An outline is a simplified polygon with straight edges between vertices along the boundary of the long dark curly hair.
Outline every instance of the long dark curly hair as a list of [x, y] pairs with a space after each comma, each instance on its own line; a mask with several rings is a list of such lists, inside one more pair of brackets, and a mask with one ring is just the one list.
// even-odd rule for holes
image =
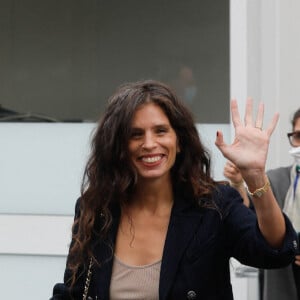
[[[98, 238], [105, 238], [112, 222], [111, 207], [113, 203], [122, 207], [129, 201], [137, 180], [136, 172], [130, 162], [128, 152], [128, 142], [130, 137], [131, 123], [135, 111], [142, 105], [149, 102], [157, 104], [163, 110], [176, 133], [179, 144], [180, 151], [177, 155], [175, 163], [171, 171], [172, 183], [174, 187], [179, 187], [182, 192], [199, 205], [214, 207], [213, 201], [203, 202], [199, 200], [205, 196], [210, 195], [216, 184], [210, 175], [210, 160], [209, 155], [200, 140], [192, 114], [168, 86], [158, 81], [148, 80], [121, 85], [110, 98], [105, 112], [98, 125], [93, 137], [91, 153], [85, 171], [82, 185], [79, 214], [75, 219], [73, 226], [73, 232], [68, 263], [68, 267], [72, 274], [72, 284], [74, 284], [76, 275], [81, 266], [87, 266], [89, 258], [93, 256], [91, 243], [92, 237], [96, 234]], [[95, 226], [101, 214], [101, 227], [95, 233]]]

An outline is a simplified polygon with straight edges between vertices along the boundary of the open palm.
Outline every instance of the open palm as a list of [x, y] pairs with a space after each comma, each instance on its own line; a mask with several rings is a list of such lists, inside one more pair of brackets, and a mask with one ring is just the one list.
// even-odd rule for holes
[[266, 162], [270, 138], [275, 128], [278, 121], [279, 115], [278, 113], [275, 114], [272, 120], [266, 129], [262, 129], [264, 113], [264, 104], [259, 104], [257, 115], [255, 121], [253, 118], [253, 102], [251, 98], [248, 98], [247, 101], [244, 122], [242, 122], [238, 109], [237, 101], [233, 99], [230, 106], [232, 120], [235, 131], [235, 137], [233, 143], [229, 145], [224, 142], [222, 131], [217, 132], [217, 137], [215, 143], [218, 148], [222, 152], [223, 156], [235, 164], [240, 169], [241, 173], [247, 170], [247, 172], [258, 170], [264, 171]]

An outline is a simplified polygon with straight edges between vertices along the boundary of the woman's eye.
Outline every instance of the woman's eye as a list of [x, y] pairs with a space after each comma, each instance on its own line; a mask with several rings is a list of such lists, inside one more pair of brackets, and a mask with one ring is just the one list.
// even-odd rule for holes
[[165, 128], [158, 128], [157, 131], [158, 134], [162, 134], [167, 132], [167, 129]]
[[137, 138], [141, 137], [142, 135], [142, 133], [138, 131], [133, 131], [130, 136], [130, 137], [134, 139]]

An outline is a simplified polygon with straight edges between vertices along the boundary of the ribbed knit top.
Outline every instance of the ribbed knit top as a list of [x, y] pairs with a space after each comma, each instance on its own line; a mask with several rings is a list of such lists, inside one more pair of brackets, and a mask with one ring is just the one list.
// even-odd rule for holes
[[131, 266], [126, 264], [122, 262], [115, 256], [114, 258], [111, 281], [110, 288], [110, 299], [113, 300], [155, 300], [159, 299], [159, 279], [161, 264], [161, 260], [152, 264], [140, 266]]

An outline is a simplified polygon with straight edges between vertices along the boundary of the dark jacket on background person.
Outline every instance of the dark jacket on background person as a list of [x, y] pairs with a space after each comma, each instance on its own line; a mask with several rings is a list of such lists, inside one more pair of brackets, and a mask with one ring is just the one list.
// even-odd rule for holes
[[[230, 257], [234, 257], [243, 264], [259, 268], [276, 268], [286, 266], [292, 262], [297, 248], [297, 236], [289, 220], [285, 216], [286, 226], [286, 235], [281, 249], [275, 249], [269, 246], [260, 232], [254, 212], [243, 205], [242, 199], [236, 190], [226, 185], [219, 185], [213, 197], [218, 209], [206, 208], [200, 208], [184, 197], [177, 194], [172, 210], [162, 258], [159, 286], [159, 300], [177, 299], [233, 300], [232, 287], [230, 281], [230, 272], [229, 261]], [[105, 241], [94, 241], [94, 253], [97, 260], [101, 265], [94, 264], [88, 295], [90, 300], [108, 300], [113, 260], [113, 255], [112, 251], [117, 232], [120, 213], [120, 209], [113, 209], [113, 224], [108, 237]], [[54, 286], [52, 300], [71, 300], [68, 284], [69, 273], [68, 268], [65, 273], [65, 284], [58, 284]], [[86, 278], [86, 272], [82, 272], [71, 291], [74, 299], [82, 299], [82, 296]]]

